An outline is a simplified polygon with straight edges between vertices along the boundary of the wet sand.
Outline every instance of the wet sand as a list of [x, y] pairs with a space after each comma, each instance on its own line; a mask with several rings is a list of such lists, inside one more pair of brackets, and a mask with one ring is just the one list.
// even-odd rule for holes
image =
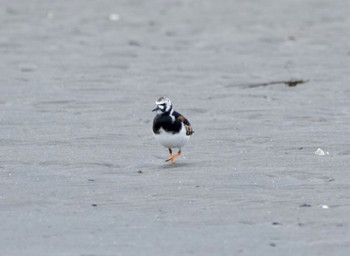
[[[350, 255], [350, 177], [349, 173], [350, 159], [350, 87], [349, 2], [345, 0], [231, 1], [227, 0], [155, 1], [83, 1], [3, 0], [0, 21], [0, 123], [0, 220], [0, 255], [160, 255]], [[164, 163], [168, 152], [153, 140], [151, 127], [155, 100], [162, 95], [170, 97], [176, 110], [185, 115], [192, 123], [195, 133], [175, 166]], [[284, 83], [293, 80], [302, 80], [306, 82], [292, 87]], [[322, 157], [314, 153], [319, 147], [326, 153]]]

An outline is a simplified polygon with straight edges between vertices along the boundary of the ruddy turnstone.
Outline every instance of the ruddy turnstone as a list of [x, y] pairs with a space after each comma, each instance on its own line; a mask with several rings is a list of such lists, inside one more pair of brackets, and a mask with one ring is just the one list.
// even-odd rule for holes
[[[165, 161], [167, 162], [169, 161], [174, 162], [175, 158], [181, 155], [181, 150], [184, 145], [189, 141], [190, 137], [194, 132], [191, 126], [189, 121], [182, 115], [174, 110], [170, 99], [164, 97], [160, 97], [156, 102], [156, 108], [152, 111], [160, 111], [155, 117], [153, 123], [153, 132], [154, 136], [158, 142], [169, 150], [170, 157]], [[178, 148], [178, 152], [174, 154], [173, 153], [172, 149]]]

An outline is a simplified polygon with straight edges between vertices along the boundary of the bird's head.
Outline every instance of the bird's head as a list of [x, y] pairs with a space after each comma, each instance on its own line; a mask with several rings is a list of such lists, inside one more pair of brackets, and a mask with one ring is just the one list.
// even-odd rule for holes
[[160, 111], [162, 115], [163, 114], [167, 114], [171, 113], [172, 109], [172, 104], [169, 98], [164, 97], [160, 97], [156, 102], [156, 108], [151, 111]]

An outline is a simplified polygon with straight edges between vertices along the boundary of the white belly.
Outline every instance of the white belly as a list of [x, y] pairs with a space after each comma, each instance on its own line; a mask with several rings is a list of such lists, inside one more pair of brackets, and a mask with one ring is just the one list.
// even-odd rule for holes
[[161, 133], [157, 134], [154, 134], [154, 136], [158, 142], [162, 145], [167, 148], [176, 148], [181, 149], [189, 140], [190, 138], [191, 137], [186, 135], [186, 130], [183, 124], [182, 123], [182, 127], [179, 133], [173, 134], [171, 131], [170, 133], [166, 132], [161, 128], [159, 131]]

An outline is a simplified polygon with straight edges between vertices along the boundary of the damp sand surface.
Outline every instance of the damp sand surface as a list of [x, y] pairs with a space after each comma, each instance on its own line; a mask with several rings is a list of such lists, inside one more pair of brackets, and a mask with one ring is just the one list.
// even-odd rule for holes
[[[81, 1], [2, 0], [0, 20], [0, 124], [0, 255], [77, 255], [81, 256], [138, 255], [350, 255], [350, 177], [349, 173], [350, 161], [350, 93], [349, 2], [345, 0], [325, 1], [302, 0], [230, 1], [226, 0], [130, 1]], [[183, 150], [183, 156], [173, 165], [164, 162], [168, 151], [156, 143], [151, 130], [155, 100], [162, 95], [170, 97], [176, 110], [191, 120], [195, 132], [190, 142]]]

